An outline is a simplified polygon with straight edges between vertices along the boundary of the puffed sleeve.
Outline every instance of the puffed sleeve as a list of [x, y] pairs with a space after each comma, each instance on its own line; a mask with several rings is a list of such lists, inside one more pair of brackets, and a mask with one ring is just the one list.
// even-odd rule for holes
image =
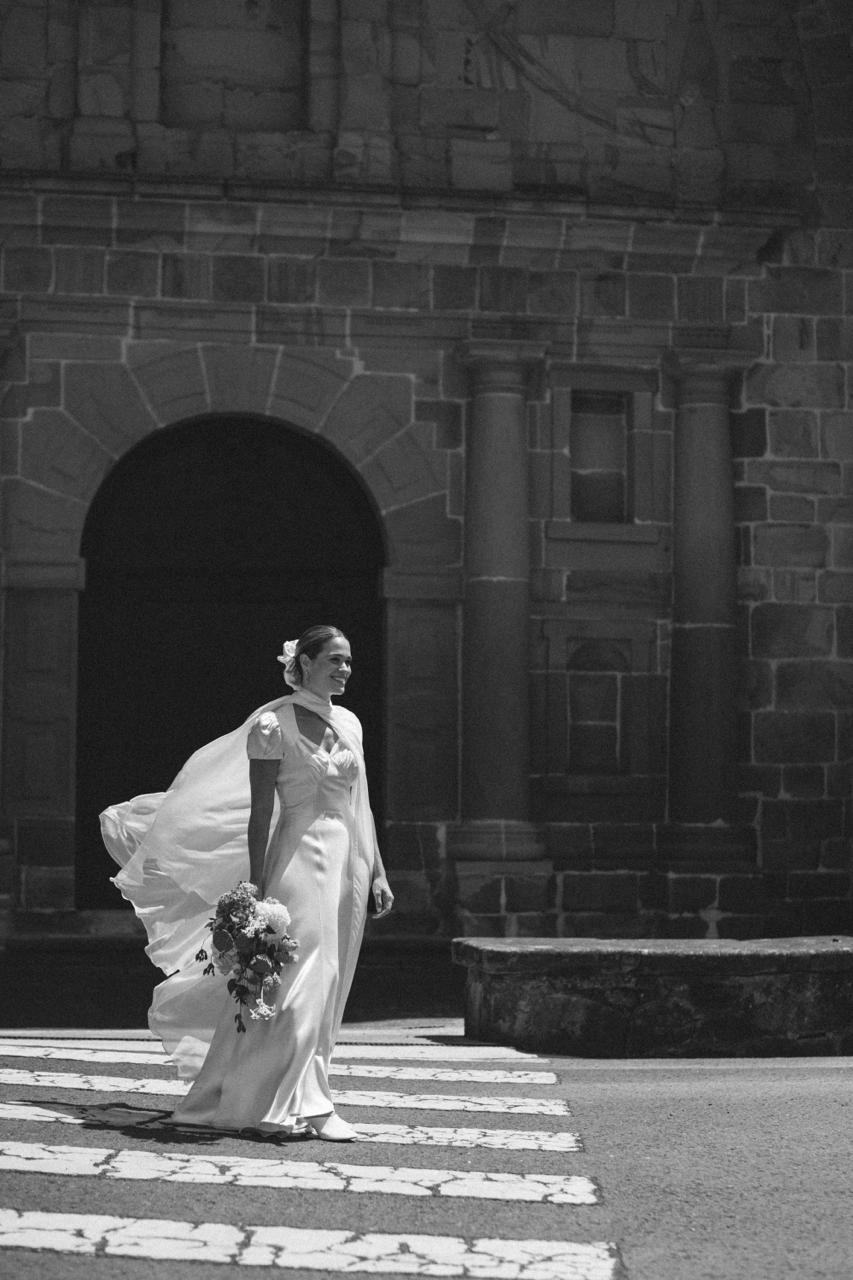
[[250, 759], [282, 759], [285, 753], [283, 737], [279, 721], [275, 713], [267, 711], [260, 714], [253, 722], [250, 727], [247, 742], [247, 754]]

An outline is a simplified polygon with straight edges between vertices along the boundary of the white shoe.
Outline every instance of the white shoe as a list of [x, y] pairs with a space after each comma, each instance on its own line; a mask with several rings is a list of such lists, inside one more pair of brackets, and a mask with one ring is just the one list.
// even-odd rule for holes
[[356, 1130], [333, 1111], [327, 1115], [310, 1121], [311, 1127], [318, 1138], [322, 1140], [336, 1142], [347, 1142], [352, 1141], [358, 1137]]

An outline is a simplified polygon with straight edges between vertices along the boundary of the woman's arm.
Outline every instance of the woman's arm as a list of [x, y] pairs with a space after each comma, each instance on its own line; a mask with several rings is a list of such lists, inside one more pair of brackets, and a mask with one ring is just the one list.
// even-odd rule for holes
[[371, 891], [374, 897], [375, 911], [375, 917], [383, 916], [389, 913], [393, 907], [394, 897], [385, 872], [384, 865], [379, 848], [374, 823], [374, 859], [372, 875]]
[[248, 841], [251, 882], [256, 885], [260, 896], [264, 896], [265, 888], [264, 879], [266, 850], [269, 840], [270, 825], [275, 799], [275, 785], [280, 763], [279, 759], [254, 759], [249, 760], [250, 776], [251, 806], [248, 827]]

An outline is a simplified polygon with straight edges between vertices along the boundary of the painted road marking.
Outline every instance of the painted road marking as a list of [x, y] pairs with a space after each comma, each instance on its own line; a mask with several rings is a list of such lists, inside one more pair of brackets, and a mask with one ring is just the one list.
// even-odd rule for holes
[[[446, 1094], [423, 1095], [381, 1091], [337, 1090], [336, 1101], [342, 1107], [396, 1108], [441, 1111], [445, 1110], [520, 1115], [543, 1115], [566, 1116], [571, 1113], [564, 1099], [520, 1098], [509, 1096], [452, 1095]], [[164, 1079], [143, 1079], [70, 1073], [29, 1071], [3, 1067], [0, 1071], [0, 1084], [22, 1086], [161, 1096], [184, 1096], [190, 1087], [184, 1082]]]
[[[329, 1074], [345, 1077], [356, 1077], [393, 1080], [514, 1084], [527, 1085], [552, 1085], [557, 1083], [557, 1075], [551, 1071], [402, 1066], [363, 1063], [345, 1064], [332, 1062]], [[0, 1057], [10, 1057], [40, 1059], [46, 1061], [81, 1061], [108, 1064], [170, 1066], [169, 1061], [163, 1054], [149, 1051], [128, 1053], [120, 1050], [97, 1048], [78, 1048], [48, 1045], [38, 1046], [0, 1041]]]
[[[583, 1148], [578, 1134], [571, 1132], [554, 1132], [530, 1130], [463, 1128], [390, 1125], [358, 1123], [358, 1141], [363, 1142], [405, 1146], [409, 1145], [551, 1152], [581, 1152]], [[20, 1102], [0, 1103], [0, 1121], [46, 1122], [79, 1125], [97, 1123], [105, 1127], [126, 1128], [135, 1124], [155, 1130], [164, 1124], [149, 1112], [119, 1107], [100, 1110], [96, 1107], [79, 1109], [79, 1115]]]
[[[543, 1057], [506, 1046], [476, 1045], [461, 1043], [435, 1044], [377, 1042], [373, 1043], [349, 1043], [339, 1040], [334, 1052], [334, 1058], [353, 1060], [437, 1061], [447, 1064], [457, 1061], [512, 1062], [527, 1064], [548, 1061]], [[15, 1044], [110, 1050], [135, 1054], [152, 1053], [157, 1055], [159, 1060], [166, 1061], [166, 1054], [160, 1042], [152, 1038], [124, 1039], [117, 1037], [84, 1038], [70, 1037], [44, 1037], [21, 1035], [10, 1036], [0, 1036], [0, 1047]]]
[[275, 1188], [279, 1190], [320, 1191], [481, 1199], [559, 1205], [593, 1205], [599, 1202], [596, 1187], [587, 1176], [495, 1173], [472, 1170], [447, 1170], [245, 1157], [87, 1147], [3, 1141], [0, 1145], [0, 1171], [127, 1180]]
[[95, 1215], [47, 1213], [0, 1208], [0, 1247], [15, 1247], [80, 1255], [119, 1256], [158, 1260], [187, 1261], [351, 1273], [389, 1273], [430, 1276], [464, 1277], [468, 1280], [616, 1280], [621, 1270], [617, 1247], [606, 1242], [573, 1243], [556, 1240], [518, 1240], [376, 1233], [251, 1226]]
[[431, 1060], [449, 1062], [458, 1060], [531, 1063], [546, 1062], [547, 1058], [507, 1046], [458, 1044], [434, 1044], [349, 1043], [339, 1040], [332, 1057], [352, 1059], [388, 1058], [398, 1060]]

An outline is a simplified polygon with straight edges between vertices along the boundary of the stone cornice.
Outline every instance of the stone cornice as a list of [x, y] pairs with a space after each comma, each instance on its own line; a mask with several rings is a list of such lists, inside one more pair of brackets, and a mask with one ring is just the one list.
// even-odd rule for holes
[[802, 211], [769, 206], [745, 206], [722, 210], [716, 207], [630, 204], [621, 205], [581, 198], [568, 200], [547, 193], [535, 199], [501, 191], [475, 193], [437, 187], [429, 190], [406, 189], [396, 184], [383, 188], [361, 187], [356, 183], [340, 184], [294, 185], [272, 180], [224, 179], [188, 175], [83, 172], [62, 174], [10, 171], [0, 174], [0, 191], [29, 195], [50, 194], [106, 195], [177, 199], [232, 199], [349, 206], [371, 206], [388, 209], [466, 212], [527, 218], [534, 216], [564, 216], [578, 221], [602, 219], [611, 222], [672, 223], [704, 227], [777, 229], [802, 227]]
[[15, 553], [6, 553], [0, 559], [0, 585], [7, 589], [43, 590], [47, 589], [82, 590], [85, 585], [86, 561], [80, 557], [65, 561], [44, 559]]

